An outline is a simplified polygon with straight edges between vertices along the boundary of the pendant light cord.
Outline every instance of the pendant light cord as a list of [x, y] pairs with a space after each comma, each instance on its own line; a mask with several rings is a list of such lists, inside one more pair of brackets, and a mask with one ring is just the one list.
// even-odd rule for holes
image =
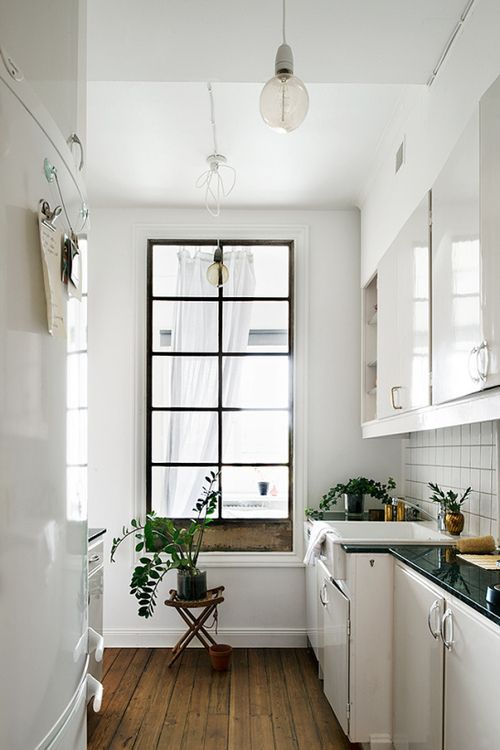
[[213, 97], [212, 86], [210, 82], [208, 82], [207, 85], [208, 90], [210, 99], [210, 120], [212, 129], [214, 149], [213, 153], [218, 154], [217, 145], [216, 127], [215, 118], [214, 99]]
[[283, 44], [286, 44], [286, 34], [285, 30], [286, 20], [286, 0], [283, 0], [282, 7], [283, 5], [283, 11], [282, 15], [283, 17], [282, 24], [282, 28]]

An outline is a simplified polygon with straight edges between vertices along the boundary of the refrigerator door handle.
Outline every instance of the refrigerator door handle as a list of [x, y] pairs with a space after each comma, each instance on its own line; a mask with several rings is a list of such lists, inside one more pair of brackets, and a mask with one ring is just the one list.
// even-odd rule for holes
[[87, 682], [87, 692], [86, 697], [88, 704], [93, 697], [93, 708], [94, 712], [99, 712], [101, 708], [102, 701], [103, 695], [103, 685], [98, 681], [91, 675], [87, 674], [86, 678]]
[[104, 644], [104, 637], [92, 628], [92, 627], [88, 627], [88, 651], [89, 655], [94, 650], [94, 657], [97, 662], [101, 662], [103, 658]]

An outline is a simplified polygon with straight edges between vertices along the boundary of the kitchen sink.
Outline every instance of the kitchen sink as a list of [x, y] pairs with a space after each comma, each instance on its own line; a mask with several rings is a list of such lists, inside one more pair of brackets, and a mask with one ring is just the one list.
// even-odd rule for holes
[[347, 555], [342, 545], [353, 545], [369, 549], [375, 547], [385, 548], [398, 545], [453, 545], [457, 538], [438, 531], [432, 522], [381, 522], [359, 521], [326, 521], [331, 530], [326, 536], [323, 548], [322, 559], [331, 576], [337, 582], [345, 581], [347, 570]]
[[331, 528], [331, 541], [343, 544], [373, 545], [418, 544], [434, 545], [453, 544], [456, 539], [445, 533], [438, 531], [431, 522], [382, 522], [360, 521], [326, 521]]

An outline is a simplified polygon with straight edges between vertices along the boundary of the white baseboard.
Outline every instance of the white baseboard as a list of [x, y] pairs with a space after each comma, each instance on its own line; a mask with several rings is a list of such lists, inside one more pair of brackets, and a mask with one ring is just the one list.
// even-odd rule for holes
[[370, 735], [370, 742], [368, 746], [370, 750], [393, 750], [393, 746], [391, 738], [388, 734], [378, 734], [376, 735]]
[[[215, 640], [220, 643], [224, 642], [238, 648], [306, 648], [307, 642], [305, 629], [265, 629], [261, 628], [249, 629], [230, 629], [220, 628], [217, 636], [212, 629], [211, 633]], [[152, 629], [112, 628], [104, 630], [104, 639], [106, 647], [135, 648], [165, 648], [172, 647], [180, 638], [186, 630], [169, 628], [159, 629]], [[190, 646], [202, 646], [196, 638], [191, 642]]]

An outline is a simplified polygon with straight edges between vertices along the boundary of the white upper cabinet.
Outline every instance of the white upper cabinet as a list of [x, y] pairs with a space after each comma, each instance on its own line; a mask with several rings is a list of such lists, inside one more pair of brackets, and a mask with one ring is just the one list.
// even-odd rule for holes
[[432, 288], [433, 320], [432, 335], [433, 351], [432, 374], [434, 403], [440, 403], [480, 390], [483, 385], [478, 372], [482, 339], [481, 312], [481, 260], [479, 204], [479, 116], [477, 112], [467, 126], [435, 183], [432, 192]]
[[481, 278], [482, 348], [478, 354], [479, 374], [481, 378], [481, 387], [485, 388], [500, 385], [500, 205], [500, 77], [488, 90], [480, 101], [480, 143], [481, 159], [480, 163], [481, 227]]
[[429, 251], [429, 197], [425, 196], [382, 259], [378, 271], [378, 365], [377, 416], [379, 418], [429, 405], [430, 401], [429, 359], [430, 345], [430, 306], [429, 292], [430, 274]]

